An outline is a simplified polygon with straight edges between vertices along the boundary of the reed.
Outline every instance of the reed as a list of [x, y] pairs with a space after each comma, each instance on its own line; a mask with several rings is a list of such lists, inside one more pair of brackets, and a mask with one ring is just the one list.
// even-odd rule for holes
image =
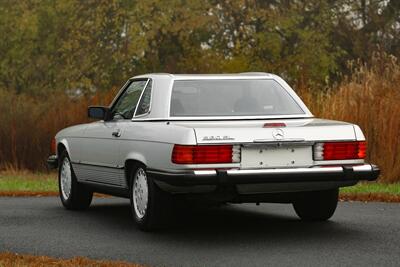
[[344, 79], [344, 81], [336, 88], [328, 90], [324, 92], [313, 92], [310, 90], [300, 90], [300, 94], [310, 108], [316, 116], [330, 119], [347, 121], [359, 125], [362, 129], [368, 141], [368, 161], [375, 163], [382, 169], [382, 175], [379, 181], [390, 182], [400, 181], [400, 143], [399, 139], [400, 129], [400, 90], [399, 86], [400, 82], [400, 65], [397, 58], [384, 54], [374, 54], [372, 62], [374, 63], [369, 66], [353, 61], [352, 74]]
[[21, 170], [40, 171], [46, 170], [46, 159], [50, 152], [50, 144], [52, 139], [58, 131], [64, 128], [75, 124], [87, 122], [87, 107], [90, 105], [100, 104], [107, 105], [112, 100], [115, 90], [105, 93], [100, 93], [90, 97], [82, 97], [75, 99], [59, 93], [50, 95], [45, 99], [40, 99], [25, 95], [19, 95], [2, 90], [0, 90], [0, 170], [17, 171]]

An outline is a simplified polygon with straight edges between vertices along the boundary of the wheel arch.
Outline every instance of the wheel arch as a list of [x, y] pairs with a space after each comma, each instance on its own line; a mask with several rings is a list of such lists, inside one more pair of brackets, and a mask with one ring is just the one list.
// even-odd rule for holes
[[60, 157], [60, 156], [63, 151], [67, 151], [68, 155], [72, 156], [70, 154], [69, 146], [68, 143], [66, 139], [63, 139], [58, 142], [57, 143], [57, 156]]
[[141, 165], [145, 167], [147, 166], [145, 162], [146, 162], [145, 160], [141, 160], [137, 158], [130, 158], [126, 159], [124, 164], [125, 176], [126, 183], [128, 186], [129, 189], [130, 187], [130, 182], [131, 184], [130, 178], [130, 174], [133, 169], [139, 165]]

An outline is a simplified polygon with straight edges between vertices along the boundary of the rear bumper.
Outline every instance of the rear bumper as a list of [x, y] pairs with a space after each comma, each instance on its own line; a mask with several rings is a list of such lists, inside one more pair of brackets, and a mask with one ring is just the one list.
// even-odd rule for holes
[[58, 159], [56, 155], [52, 155], [48, 157], [47, 161], [47, 165], [49, 169], [54, 169], [58, 168]]
[[380, 173], [380, 169], [375, 165], [367, 164], [362, 165], [348, 166], [320, 167], [304, 168], [268, 169], [240, 170], [230, 169], [232, 170], [200, 170], [190, 171], [170, 172], [148, 169], [147, 172], [153, 179], [175, 186], [211, 185], [230, 184], [238, 185], [245, 184], [287, 183], [304, 182], [345, 182], [366, 180], [367, 181], [372, 181], [377, 179]]

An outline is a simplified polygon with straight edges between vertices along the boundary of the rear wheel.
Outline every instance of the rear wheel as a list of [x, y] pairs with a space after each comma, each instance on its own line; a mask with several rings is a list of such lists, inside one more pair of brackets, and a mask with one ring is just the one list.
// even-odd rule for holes
[[160, 190], [154, 182], [152, 178], [148, 176], [145, 167], [142, 165], [135, 165], [130, 174], [131, 179], [130, 186], [130, 192], [131, 208], [134, 220], [141, 230], [148, 231], [160, 228], [166, 224], [171, 211], [171, 196], [167, 193]]
[[60, 157], [60, 163], [58, 179], [59, 183], [59, 193], [61, 201], [63, 205], [66, 209], [75, 210], [80, 210], [85, 209], [89, 207], [92, 200], [93, 193], [89, 190], [83, 185], [78, 183], [74, 172], [72, 166], [70, 159], [67, 152], [63, 151]]
[[339, 190], [337, 187], [336, 189], [321, 191], [306, 192], [292, 203], [296, 213], [302, 220], [311, 221], [325, 221], [332, 217], [336, 209], [338, 201], [338, 194]]

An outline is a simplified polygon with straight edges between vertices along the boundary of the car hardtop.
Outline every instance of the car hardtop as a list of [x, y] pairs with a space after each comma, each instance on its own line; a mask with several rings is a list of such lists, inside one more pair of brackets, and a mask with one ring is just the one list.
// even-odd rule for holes
[[279, 76], [269, 73], [263, 72], [245, 72], [243, 73], [237, 73], [215, 74], [183, 74], [161, 73], [152, 73], [144, 74], [136, 76], [130, 78], [130, 80], [139, 79], [162, 79], [181, 80], [185, 80], [218, 79], [253, 79], [260, 78], [273, 79]]
[[[148, 79], [152, 81], [152, 86], [150, 110], [146, 115], [132, 118], [132, 121], [165, 120], [192, 120], [196, 121], [203, 120], [236, 120], [257, 119], [302, 118], [310, 118], [314, 117], [313, 115], [302, 101], [288, 84], [280, 77], [274, 74], [262, 72], [246, 72], [242, 73], [222, 74], [182, 74], [160, 73], [151, 73], [135, 76], [129, 79], [117, 95], [113, 102], [110, 106], [112, 106], [119, 96], [133, 80], [139, 80]], [[304, 112], [305, 113], [300, 115], [278, 116], [234, 116], [230, 117], [226, 116], [216, 117], [186, 117], [170, 116], [171, 94], [174, 81], [191, 80], [251, 80], [253, 79], [267, 79], [276, 81], [283, 89], [287, 91]]]

